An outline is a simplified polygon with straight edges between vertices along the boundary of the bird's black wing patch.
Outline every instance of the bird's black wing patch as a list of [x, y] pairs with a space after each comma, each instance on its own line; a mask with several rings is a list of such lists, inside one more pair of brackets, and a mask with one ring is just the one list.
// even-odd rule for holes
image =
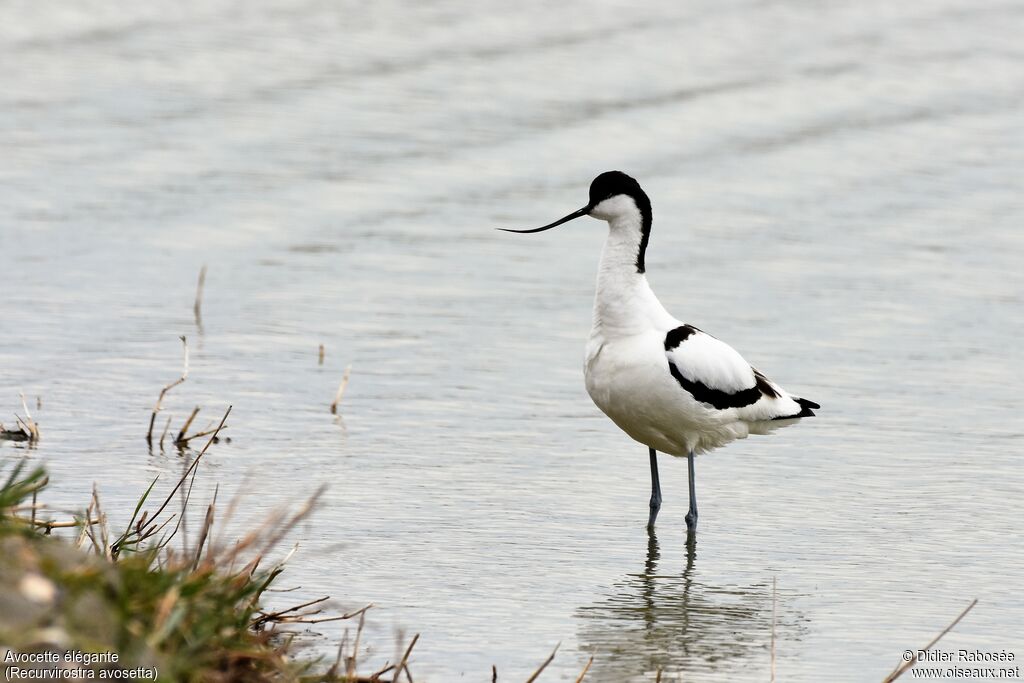
[[691, 325], [686, 324], [669, 331], [666, 336], [664, 343], [664, 347], [667, 352], [676, 348], [684, 341], [693, 334], [701, 331]]
[[738, 408], [753, 404], [761, 398], [761, 390], [756, 386], [731, 393], [709, 387], [699, 381], [689, 380], [682, 375], [674, 363], [669, 360], [669, 368], [672, 375], [685, 391], [690, 393], [697, 401], [710, 404], [717, 409]]

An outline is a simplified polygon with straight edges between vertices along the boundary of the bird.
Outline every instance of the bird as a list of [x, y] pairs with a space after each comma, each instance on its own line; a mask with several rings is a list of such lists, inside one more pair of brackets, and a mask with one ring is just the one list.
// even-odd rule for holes
[[587, 205], [551, 223], [534, 229], [498, 228], [513, 233], [540, 233], [586, 215], [607, 222], [608, 231], [598, 268], [591, 332], [585, 348], [584, 373], [586, 388], [595, 405], [632, 439], [648, 447], [651, 481], [648, 528], [652, 533], [662, 502], [657, 452], [688, 459], [689, 508], [685, 518], [688, 534], [695, 533], [698, 518], [694, 457], [753, 434], [764, 434], [815, 415], [819, 403], [791, 394], [754, 367], [729, 345], [695, 326], [676, 319], [664, 308], [648, 283], [645, 262], [653, 221], [651, 201], [636, 179], [620, 171], [606, 171], [591, 181]]

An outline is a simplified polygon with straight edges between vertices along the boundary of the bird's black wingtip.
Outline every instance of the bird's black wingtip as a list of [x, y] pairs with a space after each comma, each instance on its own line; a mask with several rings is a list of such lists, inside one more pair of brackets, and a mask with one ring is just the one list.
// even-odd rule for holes
[[801, 406], [802, 410], [796, 417], [810, 417], [816, 414], [812, 411], [820, 408], [821, 407], [818, 403], [802, 398], [795, 398], [796, 402]]

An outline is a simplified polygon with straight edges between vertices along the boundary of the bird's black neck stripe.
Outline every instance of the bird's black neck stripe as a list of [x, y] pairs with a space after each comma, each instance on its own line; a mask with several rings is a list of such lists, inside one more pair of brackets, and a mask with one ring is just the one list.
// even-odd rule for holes
[[641, 237], [636, 262], [637, 273], [645, 274], [645, 254], [648, 244], [653, 220], [651, 205], [645, 193], [638, 197], [633, 197], [640, 211], [642, 220], [641, 227]]

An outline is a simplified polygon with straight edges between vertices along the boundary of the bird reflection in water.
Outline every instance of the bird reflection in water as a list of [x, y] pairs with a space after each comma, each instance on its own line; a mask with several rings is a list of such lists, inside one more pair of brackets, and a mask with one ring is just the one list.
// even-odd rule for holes
[[[596, 654], [590, 681], [653, 681], [657, 670], [665, 672], [662, 680], [674, 680], [675, 675], [701, 671], [708, 672], [750, 671], [752, 667], [768, 669], [772, 619], [772, 592], [770, 576], [756, 585], [712, 585], [700, 580], [695, 569], [697, 551], [696, 534], [687, 535], [685, 568], [681, 574], [659, 574], [657, 570], [660, 557], [659, 542], [652, 529], [649, 533], [646, 562], [642, 573], [627, 575], [614, 585], [607, 598], [596, 604], [580, 608], [580, 647], [583, 652]], [[780, 602], [776, 619], [777, 639], [792, 641], [801, 637], [803, 618], [791, 611], [787, 614]]]

